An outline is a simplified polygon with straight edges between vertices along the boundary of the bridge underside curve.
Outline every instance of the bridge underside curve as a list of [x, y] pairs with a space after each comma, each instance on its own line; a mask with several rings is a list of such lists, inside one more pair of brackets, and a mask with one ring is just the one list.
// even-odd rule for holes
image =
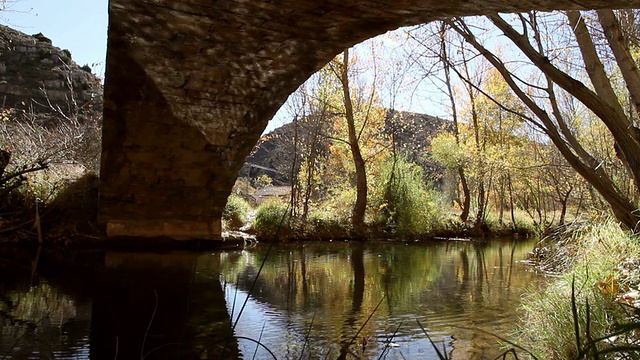
[[220, 237], [222, 211], [241, 166], [270, 119], [293, 91], [311, 75], [345, 48], [389, 30], [452, 16], [536, 10], [640, 7], [639, 0], [341, 0], [111, 0], [105, 96], [100, 198], [100, 220], [107, 226], [107, 236], [129, 236], [216, 239]]

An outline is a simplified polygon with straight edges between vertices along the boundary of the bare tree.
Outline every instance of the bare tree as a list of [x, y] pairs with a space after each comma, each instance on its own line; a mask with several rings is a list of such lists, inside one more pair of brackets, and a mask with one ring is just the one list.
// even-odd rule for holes
[[[439, 36], [440, 34], [440, 59], [443, 63], [444, 77], [447, 95], [451, 104], [452, 118], [454, 124], [453, 129], [454, 135], [457, 143], [460, 143], [459, 132], [459, 123], [455, 98], [453, 90], [451, 76], [450, 74], [452, 66], [447, 49], [447, 41], [446, 37], [447, 29], [447, 24], [442, 21]], [[464, 222], [468, 220], [471, 202], [471, 195], [465, 171], [463, 166], [459, 166], [457, 170], [461, 185], [463, 194], [463, 199], [461, 203], [462, 211], [459, 218]]]
[[343, 57], [340, 69], [340, 80], [342, 87], [346, 121], [347, 121], [348, 137], [348, 141], [353, 159], [355, 168], [356, 192], [356, 201], [353, 209], [352, 222], [353, 226], [357, 229], [363, 227], [367, 203], [367, 185], [365, 161], [360, 150], [358, 135], [356, 131], [353, 105], [350, 92], [349, 71], [349, 50], [345, 49], [343, 53]]
[[[628, 227], [634, 229], [640, 219], [634, 201], [620, 190], [600, 161], [587, 151], [577, 138], [568, 121], [567, 114], [563, 112], [558, 103], [556, 93], [557, 88], [561, 88], [578, 100], [604, 123], [615, 141], [619, 156], [634, 182], [636, 194], [640, 185], [640, 144], [638, 134], [632, 122], [620, 104], [593, 44], [593, 40], [579, 12], [571, 11], [567, 15], [582, 57], [586, 71], [593, 85], [594, 91], [555, 65], [543, 51], [538, 25], [538, 16], [534, 13], [517, 15], [520, 22], [519, 31], [499, 15], [491, 15], [486, 17], [542, 72], [545, 85], [536, 85], [528, 84], [530, 88], [522, 87], [523, 81], [514, 74], [500, 58], [481, 43], [472, 30], [463, 20], [457, 18], [447, 23], [457, 32], [497, 69], [515, 94], [524, 102], [534, 116], [525, 116], [529, 122], [547, 135], [572, 167], [586, 179], [600, 194], [611, 207], [617, 219]], [[610, 46], [616, 55], [617, 64], [622, 71], [630, 73], [624, 79], [630, 92], [635, 86], [638, 69], [624, 63], [630, 58], [627, 40], [622, 36], [616, 37], [615, 17], [611, 19], [608, 13], [602, 12], [601, 21]], [[540, 103], [543, 98], [539, 95], [533, 96], [532, 88], [545, 93], [544, 99], [549, 105], [551, 114]], [[631, 97], [640, 98], [640, 94]]]

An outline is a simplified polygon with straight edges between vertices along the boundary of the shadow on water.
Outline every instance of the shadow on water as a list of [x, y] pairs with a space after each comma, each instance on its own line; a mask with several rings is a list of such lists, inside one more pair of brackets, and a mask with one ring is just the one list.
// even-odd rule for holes
[[[272, 358], [268, 352], [256, 344], [256, 339], [267, 347], [280, 359], [319, 358], [376, 358], [383, 354], [388, 359], [412, 358], [437, 359], [437, 354], [416, 321], [422, 324], [431, 339], [454, 359], [492, 358], [500, 352], [496, 340], [483, 331], [507, 335], [517, 320], [516, 309], [525, 287], [535, 285], [540, 278], [520, 262], [532, 248], [533, 241], [494, 241], [490, 243], [460, 242], [426, 244], [338, 242], [328, 243], [276, 244], [271, 249], [261, 246], [241, 251], [144, 253], [140, 252], [66, 252], [8, 249], [0, 249], [0, 359], [46, 358], [73, 359], [207, 359], [229, 358]], [[246, 305], [230, 340], [231, 318], [235, 321], [245, 300]], [[255, 280], [261, 266], [260, 278]]]
[[[0, 335], [0, 359], [4, 355], [14, 359], [38, 358], [109, 359], [157, 359], [178, 358], [217, 359], [221, 352], [220, 340], [227, 334], [229, 319], [225, 306], [225, 297], [220, 283], [209, 279], [199, 279], [196, 275], [199, 257], [197, 253], [180, 252], [163, 254], [102, 252], [72, 253], [44, 252], [40, 258], [37, 274], [33, 280], [27, 254], [13, 252], [0, 254], [0, 324], [2, 328]], [[219, 267], [219, 254], [202, 259], [209, 270]], [[226, 352], [228, 358], [237, 358], [237, 346], [234, 341], [227, 343], [230, 348]], [[207, 307], [207, 318], [198, 317], [203, 307]]]

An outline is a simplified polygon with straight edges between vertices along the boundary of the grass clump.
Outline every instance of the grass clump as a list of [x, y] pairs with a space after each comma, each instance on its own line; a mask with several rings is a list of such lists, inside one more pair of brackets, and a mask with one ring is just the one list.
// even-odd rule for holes
[[235, 193], [232, 193], [227, 200], [227, 202], [222, 215], [222, 219], [224, 222], [224, 228], [231, 230], [237, 230], [244, 226], [249, 220], [252, 209], [249, 203], [241, 196]]
[[252, 226], [253, 231], [255, 232], [257, 236], [263, 239], [273, 239], [279, 236], [287, 236], [291, 232], [289, 210], [288, 204], [275, 200], [261, 203], [256, 211], [256, 216]]
[[537, 359], [619, 358], [623, 354], [635, 353], [637, 359], [640, 349], [640, 336], [631, 330], [640, 328], [640, 313], [638, 309], [640, 302], [640, 245], [638, 236], [627, 233], [611, 220], [599, 220], [581, 230], [572, 232], [562, 241], [568, 250], [562, 265], [565, 271], [550, 281], [544, 289], [530, 294], [523, 300], [524, 317], [519, 330], [519, 343], [530, 350]]
[[403, 235], [428, 233], [435, 227], [439, 220], [437, 209], [437, 196], [427, 185], [421, 167], [402, 158], [390, 159], [382, 167], [381, 175], [378, 179], [380, 183], [374, 187], [378, 190], [373, 193], [372, 200], [374, 222], [395, 234]]

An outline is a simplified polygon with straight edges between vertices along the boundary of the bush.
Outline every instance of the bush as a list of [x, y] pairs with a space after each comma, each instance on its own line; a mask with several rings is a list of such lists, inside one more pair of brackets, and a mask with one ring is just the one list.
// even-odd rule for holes
[[291, 220], [288, 213], [288, 205], [278, 201], [268, 201], [259, 206], [256, 212], [256, 217], [253, 223], [252, 228], [256, 233], [257, 236], [268, 239], [272, 239], [281, 236], [285, 236], [291, 233], [290, 224], [291, 226]]
[[232, 193], [227, 200], [227, 203], [222, 214], [222, 218], [225, 224], [228, 229], [238, 229], [245, 225], [249, 220], [249, 216], [252, 209], [248, 202], [238, 194]]
[[51, 201], [47, 204], [42, 212], [42, 221], [48, 236], [51, 230], [56, 229], [59, 233], [64, 228], [71, 228], [75, 232], [80, 232], [84, 234], [90, 234], [97, 233], [98, 201], [99, 177], [93, 173], [87, 173], [81, 177], [72, 181], [66, 183]]
[[[635, 346], [635, 351], [640, 351], [638, 334], [627, 330], [612, 337], [611, 334], [621, 329], [621, 324], [631, 324], [637, 328], [640, 324], [637, 309], [640, 304], [640, 294], [637, 289], [640, 284], [640, 248], [638, 237], [624, 232], [616, 222], [608, 220], [600, 220], [582, 230], [569, 235], [567, 239], [559, 239], [569, 251], [563, 255], [557, 252], [553, 256], [564, 256], [563, 267], [568, 270], [558, 277], [550, 281], [544, 289], [529, 294], [523, 301], [524, 317], [518, 333], [518, 344], [531, 350], [534, 355], [541, 359], [553, 359], [580, 358], [579, 353], [585, 358], [619, 358], [621, 346]], [[612, 351], [607, 355], [602, 356], [602, 351]]]
[[353, 209], [356, 199], [356, 189], [351, 187], [344, 189], [331, 189], [326, 200], [316, 205], [309, 215], [310, 219], [328, 221], [335, 223], [341, 223], [346, 226], [350, 226]]
[[391, 159], [387, 159], [381, 170], [381, 175], [378, 179], [379, 183], [374, 185], [375, 190], [372, 195], [371, 202], [372, 207], [371, 212], [375, 214], [374, 222], [400, 235], [414, 235], [428, 233], [433, 229], [439, 219], [436, 210], [437, 197], [434, 191], [427, 186], [421, 167], [402, 158], [397, 158], [395, 162]]
[[[23, 227], [28, 229], [35, 220], [35, 204], [39, 203], [41, 212], [56, 198], [57, 206], [64, 202], [59, 196], [71, 182], [88, 173], [96, 173], [100, 162], [100, 115], [87, 113], [81, 120], [77, 113], [68, 115], [60, 111], [55, 114], [38, 114], [16, 109], [0, 110], [0, 145], [3, 149], [0, 153], [0, 216], [7, 225], [5, 229], [14, 229], [17, 233]], [[52, 218], [53, 212], [49, 212], [45, 218], [43, 213], [43, 221]]]
[[305, 230], [305, 237], [312, 239], [335, 239], [348, 237], [352, 228], [349, 217], [340, 218], [329, 212], [321, 210], [311, 212]]

